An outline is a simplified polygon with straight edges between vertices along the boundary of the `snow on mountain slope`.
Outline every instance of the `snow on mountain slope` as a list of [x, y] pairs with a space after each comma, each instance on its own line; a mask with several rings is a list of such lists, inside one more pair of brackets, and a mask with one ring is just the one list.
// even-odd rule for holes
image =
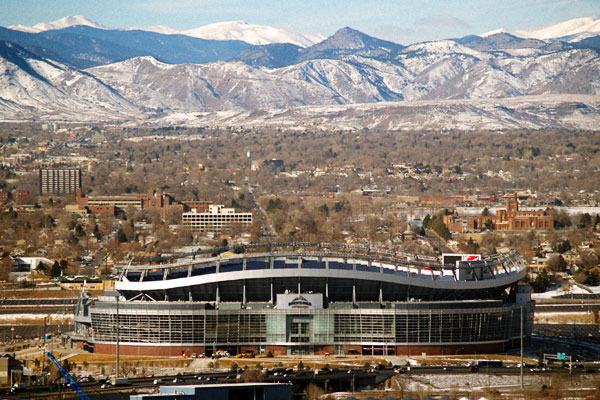
[[600, 34], [600, 18], [584, 17], [586, 18], [579, 18], [566, 21], [534, 30], [518, 30], [509, 32], [502, 28], [490, 31], [480, 35], [482, 37], [487, 37], [499, 33], [510, 33], [516, 36], [527, 38], [531, 38], [543, 40], [549, 40], [563, 38], [568, 38], [572, 41], [576, 41], [594, 34]]
[[600, 125], [600, 96], [567, 95], [555, 96], [524, 96], [500, 99], [425, 101], [409, 101], [363, 104], [316, 106], [301, 107], [289, 110], [229, 112], [173, 113], [150, 119], [150, 123], [216, 127], [231, 126], [283, 128], [294, 130], [317, 129], [335, 131], [342, 129], [354, 130], [367, 129], [424, 131], [431, 130], [483, 130], [526, 129], [582, 129], [597, 130]]
[[189, 64], [175, 65], [163, 64], [149, 56], [85, 70], [116, 90], [131, 102], [152, 110], [170, 112], [283, 109], [309, 105], [368, 103], [403, 100], [499, 98], [534, 94], [554, 94], [567, 93], [600, 94], [600, 59], [595, 51], [584, 49], [574, 49], [527, 56], [512, 56], [504, 52], [480, 52], [458, 45], [430, 43], [405, 49], [391, 62], [359, 56], [348, 56], [340, 60], [323, 59], [306, 61], [282, 68], [253, 67], [240, 62], [219, 62], [200, 65]]
[[12, 118], [30, 118], [34, 115], [38, 118], [94, 119], [110, 119], [121, 118], [138, 114], [137, 107], [125, 100], [117, 93], [90, 75], [72, 70], [61, 64], [46, 61], [9, 42], [0, 42], [0, 114], [3, 119]]
[[127, 30], [139, 30], [158, 33], [161, 34], [165, 34], [169, 35], [176, 34], [181, 34], [181, 31], [179, 31], [170, 27], [162, 25], [156, 25], [158, 26], [140, 27], [133, 27], [125, 29]]
[[[187, 30], [179, 30], [163, 25], [144, 27], [132, 27], [124, 30], [141, 30], [164, 34], [179, 34], [209, 40], [240, 40], [252, 44], [259, 45], [277, 43], [289, 43], [304, 47], [308, 47], [325, 39], [324, 35], [291, 32], [283, 29], [263, 25], [251, 24], [245, 21], [229, 21], [211, 24]], [[31, 26], [25, 26], [20, 24], [9, 26], [9, 29], [32, 33], [37, 33], [49, 30], [56, 30], [74, 26], [83, 25], [101, 29], [111, 29], [81, 16], [68, 16], [53, 22], [42, 23]]]
[[521, 30], [514, 33], [518, 36], [541, 39], [553, 39], [586, 33], [600, 33], [600, 19], [592, 18], [579, 18], [566, 21], [539, 29], [530, 31]]
[[275, 43], [289, 43], [297, 45], [301, 47], [308, 47], [325, 39], [324, 35], [316, 34], [308, 34], [292, 32], [283, 29], [262, 25], [250, 24], [245, 21], [230, 21], [211, 24], [188, 30], [179, 32], [189, 36], [205, 39], [222, 40], [240, 40], [252, 44], [261, 45]]
[[99, 29], [107, 29], [106, 27], [83, 16], [67, 16], [55, 21], [44, 23], [40, 23], [30, 27], [22, 25], [12, 25], [7, 28], [30, 33], [37, 33], [46, 31], [63, 29], [72, 26], [77, 26], [81, 25], [93, 27]]

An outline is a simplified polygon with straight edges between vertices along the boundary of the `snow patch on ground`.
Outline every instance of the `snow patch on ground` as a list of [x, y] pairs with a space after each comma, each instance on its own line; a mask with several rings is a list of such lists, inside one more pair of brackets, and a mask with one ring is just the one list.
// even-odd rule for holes
[[40, 313], [20, 313], [18, 314], [0, 314], [0, 325], [12, 325], [15, 323], [20, 323], [27, 324], [27, 322], [42, 322], [45, 320], [50, 324], [58, 324], [73, 323], [73, 313], [51, 313], [46, 314]]

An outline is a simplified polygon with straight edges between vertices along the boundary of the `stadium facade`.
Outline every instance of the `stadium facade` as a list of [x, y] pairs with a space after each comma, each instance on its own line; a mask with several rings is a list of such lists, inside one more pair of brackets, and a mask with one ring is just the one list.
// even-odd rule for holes
[[201, 258], [196, 255], [165, 263], [127, 266], [122, 272], [113, 292], [95, 299], [82, 293], [75, 314], [75, 330], [69, 338], [80, 346], [98, 353], [114, 353], [118, 339], [120, 354], [153, 355], [211, 354], [217, 350], [226, 350], [233, 354], [249, 350], [279, 354], [327, 354], [401, 355], [488, 353], [502, 351], [519, 343], [522, 324], [525, 338], [531, 335], [534, 306], [527, 286], [519, 286], [518, 281], [526, 275], [526, 266], [518, 253], [513, 252], [483, 260], [444, 265], [416, 255], [376, 252], [372, 249], [342, 248], [320, 244], [285, 245], [285, 247], [246, 248], [243, 253]]

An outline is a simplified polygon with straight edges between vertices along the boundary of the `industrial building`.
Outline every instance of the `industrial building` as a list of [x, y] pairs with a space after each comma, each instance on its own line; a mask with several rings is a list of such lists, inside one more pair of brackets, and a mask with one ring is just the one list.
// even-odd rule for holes
[[130, 400], [151, 400], [155, 399], [166, 400], [198, 400], [211, 399], [244, 400], [290, 400], [292, 397], [292, 385], [287, 383], [235, 383], [233, 384], [216, 384], [194, 385], [181, 385], [161, 386], [159, 394], [138, 394], [130, 396]]
[[346, 248], [340, 245], [287, 243], [260, 248], [255, 245], [236, 250], [241, 254], [203, 258], [196, 254], [170, 263], [130, 265], [122, 272], [114, 291], [95, 299], [82, 294], [75, 315], [75, 331], [68, 334], [75, 344], [92, 343], [97, 353], [114, 353], [118, 340], [121, 354], [154, 355], [210, 354], [220, 349], [234, 354], [248, 350], [258, 353], [287, 354], [334, 354], [393, 355], [483, 353], [503, 351], [519, 342], [522, 329], [528, 337], [532, 330], [534, 303], [530, 300], [529, 286], [518, 286], [518, 282], [527, 272], [521, 256], [514, 252], [474, 261], [460, 261], [446, 265], [418, 255], [378, 252], [374, 249]]

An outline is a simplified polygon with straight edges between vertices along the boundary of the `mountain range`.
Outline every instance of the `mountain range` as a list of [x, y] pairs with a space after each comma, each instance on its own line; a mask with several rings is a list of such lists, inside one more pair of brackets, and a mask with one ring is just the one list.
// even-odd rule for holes
[[[347, 27], [322, 41], [283, 43], [256, 40], [257, 45], [244, 40], [215, 40], [147, 30], [116, 30], [75, 18], [70, 21], [24, 28], [0, 28], [0, 118], [6, 120], [149, 120], [208, 124], [228, 116], [239, 124], [268, 124], [269, 119], [285, 125], [287, 117], [325, 126], [325, 120], [345, 115], [354, 130], [363, 121], [371, 128], [400, 129], [417, 124], [410, 111], [449, 116], [452, 111], [484, 121], [489, 128], [514, 127], [519, 123], [536, 128], [549, 127], [584, 128], [595, 127], [600, 91], [600, 35], [580, 31], [581, 40], [524, 38], [506, 32], [405, 45], [375, 38]], [[462, 127], [478, 127], [455, 118], [444, 119], [433, 116], [425, 123]], [[307, 116], [311, 111], [321, 116], [315, 120]], [[367, 118], [365, 109], [373, 113]], [[369, 103], [379, 103], [374, 109]]]

